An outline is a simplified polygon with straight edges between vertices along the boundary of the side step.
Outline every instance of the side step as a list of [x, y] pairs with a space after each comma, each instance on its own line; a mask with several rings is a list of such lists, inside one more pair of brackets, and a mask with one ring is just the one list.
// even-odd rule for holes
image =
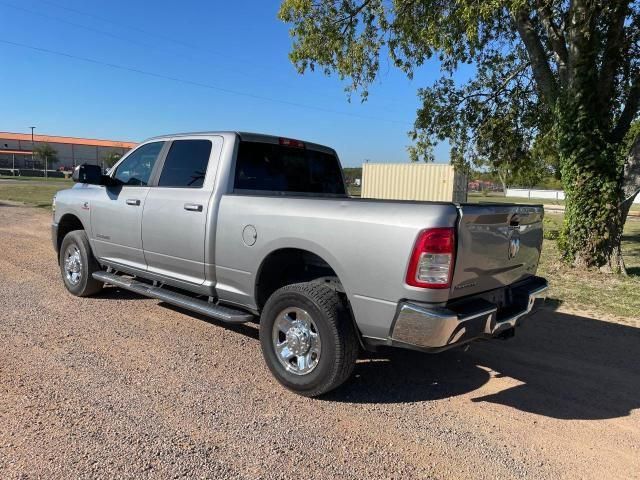
[[92, 274], [93, 278], [102, 282], [135, 292], [141, 295], [157, 299], [213, 318], [224, 322], [237, 324], [249, 322], [253, 320], [254, 316], [250, 313], [220, 305], [213, 304], [209, 302], [195, 298], [141, 282], [129, 277], [125, 277], [111, 273], [100, 271]]

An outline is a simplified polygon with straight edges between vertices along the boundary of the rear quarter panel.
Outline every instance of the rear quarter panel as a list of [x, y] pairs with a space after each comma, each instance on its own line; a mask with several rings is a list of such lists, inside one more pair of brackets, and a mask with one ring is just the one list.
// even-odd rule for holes
[[[435, 302], [447, 301], [448, 290], [427, 291], [407, 286], [404, 281], [409, 257], [418, 233], [424, 228], [455, 226], [457, 211], [454, 205], [445, 203], [402, 202], [350, 199], [336, 199], [247, 195], [225, 195], [221, 197], [216, 236], [216, 289], [221, 299], [255, 307], [256, 276], [263, 260], [272, 252], [284, 248], [298, 248], [312, 252], [324, 259], [337, 274], [344, 287], [363, 335], [382, 338], [387, 336], [399, 299]], [[256, 244], [248, 247], [243, 241], [242, 231], [248, 225], [255, 227], [257, 234]]]

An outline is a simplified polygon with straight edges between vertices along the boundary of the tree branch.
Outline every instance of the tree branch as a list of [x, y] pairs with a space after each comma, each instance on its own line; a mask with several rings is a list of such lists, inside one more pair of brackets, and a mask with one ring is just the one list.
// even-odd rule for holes
[[[568, 19], [567, 35], [569, 54], [569, 87], [577, 87], [578, 91], [597, 88], [593, 83], [595, 71], [593, 66], [597, 64], [597, 53], [599, 49], [596, 47], [599, 37], [596, 33], [596, 26], [602, 12], [602, 4], [593, 0], [571, 0]], [[597, 90], [592, 93], [597, 94]]]
[[519, 34], [525, 46], [531, 63], [533, 74], [542, 97], [550, 107], [553, 107], [558, 97], [558, 87], [549, 64], [548, 59], [539, 37], [534, 28], [528, 15], [523, 9], [513, 14], [513, 19]]
[[455, 106], [456, 108], [467, 101], [473, 98], [481, 97], [485, 97], [484, 104], [488, 103], [488, 102], [497, 98], [501, 93], [505, 91], [510, 82], [520, 75], [525, 71], [528, 66], [527, 64], [522, 64], [508, 75], [503, 81], [495, 90], [488, 92], [479, 92], [471, 93], [462, 97]]
[[336, 19], [334, 23], [341, 23], [348, 20], [348, 23], [352, 23], [354, 18], [367, 7], [371, 0], [364, 0], [362, 4], [354, 9], [353, 11], [349, 11], [347, 14], [340, 18]]
[[536, 0], [537, 10], [542, 24], [549, 39], [550, 44], [556, 58], [558, 66], [558, 72], [561, 84], [566, 87], [568, 80], [568, 51], [565, 38], [563, 33], [554, 20], [553, 13], [546, 0]]
[[617, 143], [623, 140], [638, 112], [640, 105], [640, 72], [636, 72], [633, 82], [630, 88], [624, 108], [612, 133], [612, 142]]
[[625, 25], [625, 21], [628, 11], [630, 0], [618, 0], [613, 8], [606, 37], [606, 44], [604, 52], [603, 63], [599, 79], [599, 94], [601, 101], [603, 113], [611, 109], [611, 102], [615, 92], [615, 81], [623, 56], [622, 48], [623, 44]]

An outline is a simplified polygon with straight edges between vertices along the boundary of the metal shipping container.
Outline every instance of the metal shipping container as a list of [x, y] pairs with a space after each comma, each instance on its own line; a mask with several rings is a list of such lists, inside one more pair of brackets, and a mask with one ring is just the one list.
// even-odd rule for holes
[[411, 163], [395, 164], [380, 164], [364, 163], [362, 173], [362, 198], [432, 201], [467, 202], [467, 179], [465, 175], [458, 173], [452, 165], [444, 164]]

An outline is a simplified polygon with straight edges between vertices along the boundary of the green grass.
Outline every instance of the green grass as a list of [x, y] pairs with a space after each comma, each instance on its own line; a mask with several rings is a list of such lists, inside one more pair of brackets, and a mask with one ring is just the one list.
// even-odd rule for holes
[[34, 177], [18, 176], [20, 177], [6, 176], [0, 176], [0, 200], [6, 200], [16, 202], [20, 202], [39, 207], [47, 207], [51, 205], [53, 197], [58, 191], [72, 187], [74, 183], [71, 179]]
[[350, 196], [359, 197], [361, 196], [361, 187], [356, 186], [352, 185], [349, 185], [348, 188], [348, 193]]
[[0, 180], [9, 180], [19, 182], [41, 182], [45, 184], [52, 183], [72, 184], [72, 179], [56, 178], [58, 177], [44, 179], [43, 177], [36, 177], [16, 176], [12, 176], [0, 175]]
[[[505, 197], [503, 193], [499, 192], [492, 192], [485, 195], [473, 192], [468, 194], [468, 202], [471, 203], [492, 202], [497, 203], [509, 203], [532, 204], [537, 204], [552, 205], [565, 206], [565, 200], [540, 199], [531, 199], [524, 197]], [[631, 208], [632, 211], [640, 211], [640, 204], [634, 204]]]
[[[640, 318], [640, 221], [627, 221], [623, 242], [623, 252], [629, 276], [612, 275], [593, 271], [587, 272], [569, 267], [562, 262], [556, 240], [545, 240], [538, 274], [547, 278], [550, 284], [549, 297], [570, 308], [583, 309], [596, 313], [610, 314], [635, 319]], [[546, 237], [552, 236], [548, 232], [558, 232], [561, 225], [562, 215], [546, 214], [545, 219]]]
[[72, 183], [68, 181], [64, 182], [54, 181], [47, 183], [44, 182], [36, 184], [5, 183], [0, 182], [0, 201], [5, 200], [16, 202], [20, 202], [39, 207], [47, 207], [51, 206], [53, 197], [58, 191], [72, 187]]
[[492, 192], [485, 194], [470, 192], [468, 195], [468, 202], [471, 203], [490, 202], [501, 203], [515, 203], [536, 204], [559, 205], [564, 205], [564, 200], [540, 199], [530, 199], [526, 197], [506, 197], [502, 192]]

